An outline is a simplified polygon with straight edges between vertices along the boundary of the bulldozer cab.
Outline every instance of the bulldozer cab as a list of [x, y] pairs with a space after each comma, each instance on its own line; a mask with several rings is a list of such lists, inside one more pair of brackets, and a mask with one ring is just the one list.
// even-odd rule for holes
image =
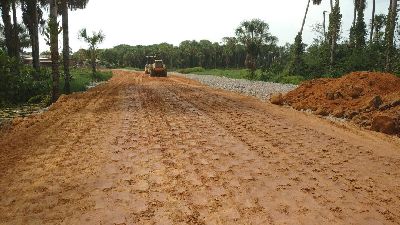
[[146, 60], [146, 64], [153, 64], [155, 60], [155, 56], [146, 56], [147, 62]]
[[155, 61], [154, 65], [155, 63], [155, 68], [163, 68], [164, 66], [163, 61], [161, 60], [155, 60]]

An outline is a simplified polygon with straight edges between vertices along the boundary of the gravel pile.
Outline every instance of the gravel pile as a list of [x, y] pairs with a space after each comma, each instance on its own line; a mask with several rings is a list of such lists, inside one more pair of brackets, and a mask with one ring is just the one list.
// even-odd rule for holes
[[298, 85], [284, 84], [269, 82], [257, 81], [253, 81], [242, 79], [235, 79], [223, 77], [208, 75], [183, 74], [176, 73], [173, 75], [175, 75], [195, 80], [212, 87], [228, 90], [245, 94], [245, 95], [254, 96], [263, 100], [268, 100], [272, 94], [279, 93], [286, 93], [296, 88]]

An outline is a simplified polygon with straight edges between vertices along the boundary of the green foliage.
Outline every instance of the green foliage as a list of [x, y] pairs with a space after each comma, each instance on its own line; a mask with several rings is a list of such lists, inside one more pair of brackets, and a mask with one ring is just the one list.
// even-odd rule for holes
[[[93, 81], [93, 76], [91, 71], [87, 69], [74, 69], [72, 70], [71, 71], [71, 81], [70, 83], [72, 92], [78, 92], [85, 91], [87, 90], [87, 86]], [[106, 81], [110, 79], [112, 77], [112, 73], [110, 72], [97, 71], [95, 75], [95, 80], [98, 81]], [[60, 84], [61, 88], [64, 85], [63, 80], [60, 82], [61, 86]]]
[[101, 30], [98, 32], [92, 32], [92, 36], [88, 35], [86, 28], [79, 30], [79, 38], [84, 40], [89, 46], [88, 52], [90, 57], [89, 57], [92, 68], [92, 73], [93, 79], [95, 79], [96, 73], [96, 64], [97, 56], [98, 50], [97, 52], [98, 45], [104, 41], [105, 37], [105, 36]]
[[[0, 52], [0, 106], [28, 102], [32, 97], [40, 95], [48, 95], [50, 92], [50, 75], [46, 70], [42, 70], [40, 74], [39, 80], [34, 80], [32, 75], [36, 72], [32, 68], [28, 67], [20, 66], [18, 62], [12, 59], [7, 56], [2, 52]], [[13, 72], [17, 67], [21, 69], [18, 74]]]
[[292, 58], [289, 64], [288, 70], [288, 74], [293, 75], [304, 75], [306, 72], [307, 66], [304, 62], [303, 56], [305, 47], [303, 43], [302, 42], [302, 38], [301, 33], [298, 33], [295, 39], [295, 43], [292, 47]]
[[194, 68], [178, 69], [177, 72], [184, 74], [196, 73], [197, 75], [199, 72], [203, 72], [206, 70], [202, 67], [194, 67]]
[[[227, 77], [237, 79], [246, 79], [248, 75], [248, 69], [208, 69], [210, 70], [206, 70], [199, 72], [194, 72], [195, 74], [206, 75], [210, 75]], [[255, 72], [258, 73], [260, 72]]]
[[[2, 106], [29, 103], [39, 103], [50, 104], [51, 85], [51, 79], [50, 72], [45, 68], [40, 71], [40, 75], [38, 80], [33, 79], [35, 72], [32, 67], [19, 65], [19, 62], [7, 56], [4, 52], [0, 51], [0, 107]], [[92, 82], [91, 72], [88, 70], [74, 69], [72, 72], [71, 88], [73, 92], [82, 91], [86, 90], [88, 85]], [[109, 79], [113, 76], [111, 72], [97, 72], [94, 78], [99, 81], [104, 81]], [[16, 66], [20, 68], [19, 73], [14, 73]]]
[[336, 0], [336, 3], [334, 7], [332, 12], [329, 15], [329, 20], [328, 35], [329, 45], [332, 45], [332, 42], [336, 43], [338, 41], [339, 37], [340, 30], [341, 26], [342, 15], [340, 12], [340, 8], [338, 0]]
[[366, 3], [365, 0], [359, 0], [355, 1], [356, 14], [357, 18], [356, 19], [356, 23], [351, 27], [350, 32], [350, 43], [355, 49], [360, 50], [360, 49], [365, 47], [365, 39], [367, 31], [366, 30], [366, 25], [364, 21], [364, 11], [366, 7]]
[[269, 33], [269, 25], [263, 21], [259, 19], [255, 19], [248, 21], [243, 21], [239, 27], [235, 31], [237, 38], [246, 48], [246, 56], [245, 65], [249, 70], [248, 77], [251, 79], [255, 79], [255, 72], [257, 68], [257, 60], [262, 48], [262, 46], [267, 45], [275, 45], [277, 41], [277, 38], [273, 36]]
[[85, 42], [89, 44], [90, 49], [94, 49], [98, 46], [97, 45], [103, 42], [105, 38], [105, 36], [102, 32], [102, 31], [97, 32], [93, 32], [91, 36], [88, 35], [86, 28], [79, 30], [79, 38], [82, 38]]

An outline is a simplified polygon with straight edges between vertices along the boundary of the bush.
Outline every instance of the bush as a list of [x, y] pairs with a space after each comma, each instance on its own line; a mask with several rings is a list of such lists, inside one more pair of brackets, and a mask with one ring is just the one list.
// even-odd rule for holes
[[[23, 103], [28, 102], [32, 97], [40, 95], [48, 95], [51, 89], [50, 82], [50, 76], [48, 72], [44, 70], [40, 73], [40, 77], [38, 80], [34, 80], [33, 77], [34, 72], [32, 68], [20, 65], [18, 61], [10, 58], [3, 53], [0, 53], [0, 106]], [[16, 72], [16, 68], [19, 68], [19, 72]]]
[[[0, 51], [0, 107], [25, 103], [36, 104], [41, 103], [46, 104], [50, 104], [51, 86], [52, 81], [50, 71], [45, 68], [40, 71], [38, 81], [33, 78], [35, 72], [32, 67], [22, 65], [17, 61], [8, 57], [6, 54]], [[90, 70], [84, 69], [73, 69], [71, 72], [72, 77], [71, 84], [71, 92], [85, 91], [87, 87], [92, 81], [92, 74]], [[100, 81], [104, 81], [109, 79], [113, 76], [111, 72], [105, 72], [97, 72], [95, 76], [95, 80]], [[63, 75], [60, 78], [60, 93], [63, 93], [64, 82]], [[18, 68], [20, 72], [16, 72]]]

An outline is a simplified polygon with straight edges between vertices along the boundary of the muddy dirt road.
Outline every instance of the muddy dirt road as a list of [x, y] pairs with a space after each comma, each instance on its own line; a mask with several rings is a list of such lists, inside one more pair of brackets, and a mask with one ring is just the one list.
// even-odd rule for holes
[[315, 116], [261, 102], [253, 98], [219, 90], [215, 90], [186, 79], [177, 77], [161, 78], [149, 78], [137, 73], [115, 70], [115, 76], [110, 82], [92, 89], [88, 92], [61, 98], [48, 112], [26, 120], [17, 121], [14, 129], [0, 138], [0, 224], [232, 224], [400, 224], [400, 140], [395, 138], [349, 126], [336, 125]]

